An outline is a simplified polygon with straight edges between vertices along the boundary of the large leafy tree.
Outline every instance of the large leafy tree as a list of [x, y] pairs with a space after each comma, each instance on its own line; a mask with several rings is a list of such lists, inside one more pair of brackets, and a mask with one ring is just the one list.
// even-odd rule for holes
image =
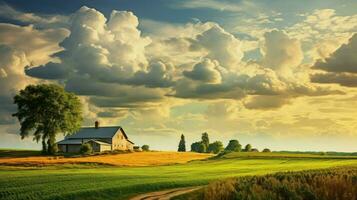
[[185, 152], [186, 150], [185, 138], [183, 134], [182, 133], [178, 148], [178, 152]]
[[222, 142], [220, 141], [216, 141], [210, 144], [209, 145], [208, 152], [212, 152], [216, 154], [219, 153], [224, 150], [224, 147]]
[[82, 108], [81, 103], [78, 97], [72, 93], [67, 92], [60, 86], [53, 84], [42, 84], [38, 85], [29, 85], [18, 93], [14, 98], [14, 103], [17, 104], [18, 110], [13, 116], [17, 117], [21, 126], [20, 133], [22, 139], [31, 135], [33, 135], [34, 139], [38, 142], [42, 139], [42, 146], [43, 152], [53, 154], [56, 150], [55, 140], [58, 133], [62, 133], [65, 135], [70, 134], [76, 131], [80, 128], [83, 119], [82, 116]]
[[238, 140], [230, 140], [226, 148], [225, 147], [225, 151], [227, 151], [240, 152], [242, 147], [241, 146], [241, 145]]

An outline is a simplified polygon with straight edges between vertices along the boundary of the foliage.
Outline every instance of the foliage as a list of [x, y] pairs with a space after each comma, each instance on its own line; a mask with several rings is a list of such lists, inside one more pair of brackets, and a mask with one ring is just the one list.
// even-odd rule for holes
[[212, 152], [216, 154], [217, 154], [223, 151], [224, 150], [223, 143], [220, 141], [216, 141], [214, 142], [210, 144], [209, 143], [208, 152]]
[[92, 147], [89, 143], [85, 143], [81, 145], [80, 149], [80, 153], [83, 154], [91, 154], [93, 151]]
[[149, 151], [149, 145], [144, 145], [140, 148], [142, 148], [142, 151]]
[[342, 200], [346, 200], [357, 199], [357, 168], [338, 168], [334, 169], [314, 170], [298, 172], [278, 173], [271, 175], [246, 177], [242, 177], [233, 179], [229, 179], [212, 183], [204, 189], [200, 191], [201, 195], [189, 195], [192, 197], [186, 199], [221, 200], [240, 199], [244, 200], [255, 199], [263, 200], [280, 199], [322, 200], [333, 200], [337, 199]]
[[194, 152], [199, 152], [199, 148], [201, 147], [199, 147], [201, 144], [201, 142], [195, 142], [191, 144], [191, 151]]
[[206, 153], [207, 151], [206, 145], [202, 142], [200, 142], [198, 146], [198, 153]]
[[207, 132], [204, 133], [202, 133], [202, 135], [201, 139], [202, 143], [205, 147], [204, 146], [205, 151], [203, 152], [207, 152], [210, 142], [209, 144], [209, 137]]
[[245, 152], [251, 152], [252, 150], [252, 148], [251, 144], [247, 144], [244, 149]]
[[183, 134], [182, 133], [178, 148], [178, 152], [185, 152], [186, 150], [185, 138]]
[[256, 148], [252, 148], [251, 151], [252, 152], [258, 152], [260, 151]]
[[42, 140], [42, 144], [43, 152], [51, 154], [55, 153], [56, 148], [55, 145], [55, 138], [58, 133], [70, 134], [76, 131], [80, 128], [82, 120], [82, 109], [80, 100], [72, 93], [68, 93], [60, 86], [53, 84], [42, 84], [38, 85], [29, 85], [18, 93], [14, 98], [14, 103], [17, 104], [18, 110], [13, 116], [17, 117], [21, 125], [20, 134], [22, 139], [32, 134], [33, 134], [34, 140], [38, 141]]
[[271, 150], [267, 148], [265, 148], [265, 150], [264, 148], [262, 152], [271, 152]]
[[229, 143], [225, 149], [225, 151], [230, 151], [237, 152], [241, 151], [241, 144], [237, 141], [239, 140], [230, 140]]

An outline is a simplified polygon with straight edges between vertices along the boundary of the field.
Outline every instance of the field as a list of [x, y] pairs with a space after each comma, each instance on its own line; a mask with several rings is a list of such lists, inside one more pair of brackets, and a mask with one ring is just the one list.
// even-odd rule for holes
[[297, 199], [320, 200], [353, 200], [357, 199], [357, 167], [343, 167], [341, 168], [335, 168], [294, 172], [280, 172], [275, 174], [260, 176], [253, 176], [234, 178], [218, 181], [211, 183], [207, 186], [200, 189], [172, 198], [175, 200], [221, 200], [240, 199], [244, 200], [253, 199], [265, 200], [278, 199]]
[[[310, 169], [318, 169], [341, 166], [357, 166], [357, 161], [356, 157], [350, 157], [338, 156], [334, 157], [326, 156], [320, 156], [298, 155], [279, 153], [279, 155], [259, 153], [240, 153], [223, 156], [224, 157], [199, 161], [192, 161], [185, 164], [179, 164], [160, 166], [130, 167], [123, 167], [103, 165], [73, 164], [61, 164], [39, 167], [22, 167], [3, 164], [0, 168], [0, 199], [126, 199], [137, 194], [142, 193], [172, 188], [201, 185], [205, 185], [212, 181], [224, 178], [254, 175], [263, 175], [277, 172], [307, 170]], [[154, 152], [151, 158], [160, 159], [160, 152]], [[137, 157], [132, 158], [138, 161]], [[127, 154], [134, 156], [135, 154]]]
[[96, 164], [101, 165], [124, 166], [143, 166], [164, 165], [184, 163], [191, 161], [191, 160], [204, 159], [212, 156], [212, 154], [202, 154], [190, 152], [185, 153], [173, 152], [146, 152], [126, 153], [110, 155], [102, 155], [82, 157], [74, 157], [52, 156], [32, 156], [22, 157], [16, 156], [6, 157], [6, 151], [1, 154], [0, 150], [0, 155], [4, 155], [2, 157], [0, 156], [0, 165], [27, 166], [43, 166], [63, 164]]

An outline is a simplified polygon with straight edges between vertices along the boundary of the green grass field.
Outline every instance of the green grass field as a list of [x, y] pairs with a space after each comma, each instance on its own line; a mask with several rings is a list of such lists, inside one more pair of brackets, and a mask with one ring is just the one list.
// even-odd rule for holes
[[38, 168], [22, 168], [6, 166], [0, 166], [0, 199], [126, 199], [136, 194], [152, 191], [185, 186], [204, 185], [214, 180], [231, 177], [250, 175], [261, 175], [276, 172], [326, 168], [340, 166], [357, 166], [357, 161], [356, 157], [347, 157], [305, 156], [282, 153], [277, 154], [271, 153], [266, 154], [262, 153], [240, 153], [223, 156], [223, 158], [200, 161], [195, 161], [185, 164], [165, 166], [139, 167], [116, 167], [94, 166], [70, 165], [61, 165]]

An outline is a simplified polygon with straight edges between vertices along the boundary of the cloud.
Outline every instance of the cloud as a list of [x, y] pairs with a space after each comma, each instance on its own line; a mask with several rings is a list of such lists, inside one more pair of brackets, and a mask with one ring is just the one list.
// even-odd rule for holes
[[42, 16], [32, 13], [27, 13], [15, 10], [14, 8], [4, 3], [0, 3], [0, 15], [1, 17], [14, 20], [31, 24], [35, 24], [35, 25], [40, 27], [61, 26], [66, 26], [68, 19], [68, 17], [63, 15], [40, 15]]
[[357, 48], [357, 34], [354, 34], [349, 40], [347, 44], [344, 44], [340, 47], [333, 53], [327, 58], [324, 60], [318, 60], [314, 65], [314, 69], [319, 69], [330, 72], [342, 72], [357, 73], [357, 58], [356, 54]]
[[311, 81], [318, 83], [334, 83], [349, 87], [357, 87], [357, 60], [356, 56], [357, 46], [357, 34], [354, 34], [349, 40], [347, 44], [344, 44], [340, 47], [328, 57], [323, 60], [321, 59], [314, 64], [313, 69], [321, 70], [326, 73], [315, 73], [311, 75]]
[[228, 1], [223, 1], [207, 0], [203, 0], [189, 1], [185, 0], [183, 1], [179, 1], [181, 2], [172, 6], [172, 7], [176, 8], [195, 9], [209, 9], [221, 11], [239, 12], [242, 11], [247, 10], [248, 7], [252, 7], [254, 4], [249, 1], [244, 0], [238, 3], [232, 3]]
[[26, 65], [28, 65], [28, 61], [24, 52], [16, 50], [4, 44], [0, 44], [0, 69], [1, 73], [0, 80], [0, 124], [13, 124], [15, 121], [11, 114], [15, 111], [16, 107], [13, 103], [13, 97], [17, 92], [20, 89], [24, 88], [27, 84], [32, 83], [30, 78], [26, 77], [23, 70]]
[[209, 59], [205, 59], [201, 62], [196, 64], [193, 69], [192, 71], [184, 71], [183, 74], [187, 77], [193, 80], [204, 81], [202, 82], [211, 83], [220, 83], [221, 81], [221, 75], [218, 69], [218, 63]]
[[273, 30], [273, 31], [265, 33], [264, 36], [265, 41], [264, 45], [262, 49], [262, 53], [264, 57], [262, 61], [262, 65], [270, 68], [278, 72], [282, 75], [291, 75], [291, 71], [301, 63], [303, 59], [303, 54], [299, 40], [289, 38], [288, 35], [281, 31]]
[[216, 60], [220, 63], [220, 65], [228, 69], [235, 69], [243, 57], [243, 52], [241, 48], [241, 43], [236, 37], [231, 34], [227, 32], [222, 28], [216, 24], [206, 31], [196, 36], [196, 42], [192, 48], [204, 48], [207, 52], [206, 57], [211, 59]]
[[259, 109], [263, 110], [272, 109], [276, 109], [281, 107], [291, 102], [291, 98], [284, 96], [268, 96], [264, 95], [266, 96], [253, 96], [244, 102], [244, 106], [249, 109]]
[[23, 51], [31, 65], [36, 65], [43, 64], [47, 63], [51, 59], [50, 55], [57, 52], [61, 50], [58, 43], [64, 39], [69, 33], [67, 29], [59, 28], [51, 28], [39, 30], [30, 25], [28, 26], [22, 26], [4, 23], [0, 23], [0, 43], [10, 46], [15, 49]]

